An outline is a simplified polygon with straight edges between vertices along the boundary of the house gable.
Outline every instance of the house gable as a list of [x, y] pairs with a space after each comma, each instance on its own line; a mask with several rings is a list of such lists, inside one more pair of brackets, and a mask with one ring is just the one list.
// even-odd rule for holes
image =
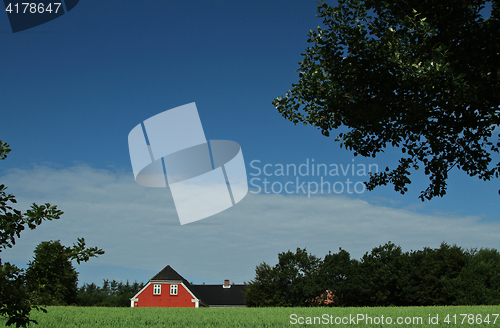
[[[192, 285], [172, 268], [168, 265], [153, 277], [131, 300], [131, 307], [189, 307], [212, 306], [245, 306], [243, 293], [246, 287], [245, 285], [230, 285], [227, 279], [224, 285]], [[177, 294], [173, 293], [175, 290]]]
[[150, 281], [144, 288], [131, 299], [131, 307], [195, 307], [199, 306], [199, 301], [189, 289], [181, 282], [176, 281], [154, 282]]
[[131, 307], [198, 307], [200, 302], [190, 290], [190, 285], [187, 281], [168, 265], [151, 279], [131, 300]]

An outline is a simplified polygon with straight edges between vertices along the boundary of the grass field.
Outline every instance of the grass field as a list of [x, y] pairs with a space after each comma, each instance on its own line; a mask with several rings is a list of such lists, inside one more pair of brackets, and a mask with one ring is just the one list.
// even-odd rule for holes
[[[194, 327], [300, 327], [331, 326], [354, 327], [448, 327], [452, 326], [473, 327], [500, 327], [500, 306], [476, 306], [472, 307], [400, 307], [378, 308], [205, 308], [195, 309], [173, 308], [115, 308], [83, 307], [47, 307], [48, 313], [34, 311], [32, 318], [38, 321], [40, 325], [32, 325], [39, 328], [52, 327], [62, 328], [85, 327], [107, 328], [112, 327], [177, 327], [181, 328]], [[6, 319], [0, 317], [0, 327], [5, 325]]]

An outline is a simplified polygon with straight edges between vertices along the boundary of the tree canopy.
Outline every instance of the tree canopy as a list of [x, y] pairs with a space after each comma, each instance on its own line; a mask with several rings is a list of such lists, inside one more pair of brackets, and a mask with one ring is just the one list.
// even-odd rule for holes
[[[419, 194], [421, 201], [446, 194], [448, 172], [455, 167], [472, 176], [487, 181], [500, 175], [500, 162], [492, 161], [492, 154], [500, 151], [500, 134], [492, 133], [500, 124], [500, 2], [480, 0], [393, 0], [389, 1], [367, 0], [339, 0], [337, 8], [320, 1], [318, 16], [323, 19], [323, 26], [310, 32], [308, 42], [313, 44], [307, 48], [299, 65], [299, 80], [285, 96], [276, 98], [272, 103], [284, 117], [296, 124], [300, 122], [317, 127], [323, 135], [329, 136], [332, 130], [342, 127], [347, 130], [338, 133], [336, 140], [356, 155], [375, 157], [387, 147], [395, 147], [402, 153], [397, 167], [372, 174], [367, 184], [369, 191], [380, 185], [393, 184], [395, 190], [403, 194], [407, 191], [411, 172], [422, 167], [429, 180], [429, 186]], [[489, 17], [483, 11], [487, 3], [492, 6]]]
[[[38, 305], [43, 296], [47, 301], [59, 295], [49, 295], [50, 292], [70, 288], [76, 281], [76, 272], [69, 267], [66, 262], [74, 259], [79, 263], [105, 252], [96, 247], [86, 248], [84, 238], [78, 238], [78, 242], [71, 248], [62, 246], [56, 242], [46, 242], [39, 245], [35, 251], [35, 261], [30, 263], [29, 278], [25, 271], [7, 262], [3, 263], [0, 257], [0, 315], [8, 318], [6, 326], [14, 325], [18, 327], [26, 327], [35, 320], [30, 319], [30, 313], [32, 309], [46, 311]], [[27, 211], [23, 212], [11, 206], [17, 203], [14, 195], [5, 193], [7, 188], [3, 183], [0, 187], [0, 253], [7, 248], [12, 248], [16, 242], [16, 238], [20, 238], [21, 232], [27, 228], [33, 230], [45, 221], [56, 220], [64, 213], [55, 206], [48, 203], [41, 205], [33, 203]], [[50, 278], [51, 274], [62, 268], [70, 279], [64, 281], [64, 286], [61, 285], [62, 281], [58, 281]], [[0, 160], [4, 160], [11, 150], [8, 144], [0, 141]], [[55, 289], [54, 284], [60, 284]], [[65, 295], [76, 295], [66, 293]]]
[[79, 237], [78, 242], [71, 247], [63, 246], [59, 240], [55, 241], [45, 241], [40, 243], [34, 251], [34, 260], [29, 263], [26, 273], [27, 282], [30, 290], [36, 294], [36, 303], [43, 305], [72, 305], [77, 303], [78, 287], [78, 274], [71, 261], [76, 260], [79, 265], [81, 261], [87, 261], [92, 257], [104, 254], [103, 250], [96, 247], [90, 248], [85, 248], [85, 240]]
[[256, 269], [256, 278], [248, 284], [246, 291], [246, 304], [249, 306], [303, 306], [310, 303], [323, 292], [320, 288], [319, 264], [322, 260], [311, 254], [308, 254], [306, 249], [297, 248], [295, 253], [289, 251], [278, 254], [278, 263], [274, 268], [265, 263], [260, 264]]
[[247, 306], [343, 306], [352, 307], [375, 306], [433, 306], [456, 305], [498, 305], [500, 301], [500, 255], [496, 249], [467, 250], [455, 245], [451, 246], [443, 242], [440, 247], [434, 249], [426, 247], [422, 250], [405, 252], [391, 241], [383, 245], [374, 248], [359, 260], [352, 259], [347, 251], [340, 249], [338, 253], [330, 253], [321, 259], [298, 248], [295, 254], [290, 251], [278, 254], [278, 263], [272, 267], [264, 262], [256, 267], [256, 277], [247, 284], [245, 300]]
[[[16, 238], [20, 237], [21, 232], [27, 228], [33, 230], [45, 220], [52, 220], [59, 219], [63, 212], [57, 209], [57, 207], [47, 203], [43, 205], [32, 204], [30, 209], [23, 213], [19, 210], [13, 208], [11, 205], [17, 203], [14, 195], [6, 193], [7, 187], [2, 184], [0, 187], [0, 253], [3, 249], [12, 248], [15, 244]], [[3, 263], [0, 257], [0, 315], [8, 317], [7, 325], [15, 324], [18, 327], [26, 327], [31, 322], [37, 322], [29, 318], [29, 314], [32, 308], [44, 310], [34, 304], [34, 295], [27, 289], [25, 272], [9, 262]], [[0, 141], [0, 159], [4, 160], [11, 151], [9, 145]]]
[[146, 285], [143, 283], [139, 283], [136, 281], [130, 285], [128, 279], [125, 283], [114, 280], [104, 280], [102, 287], [98, 286], [93, 283], [88, 284], [86, 283], [81, 286], [78, 290], [77, 303], [78, 306], [94, 306], [117, 307], [130, 307], [130, 299], [140, 290]]

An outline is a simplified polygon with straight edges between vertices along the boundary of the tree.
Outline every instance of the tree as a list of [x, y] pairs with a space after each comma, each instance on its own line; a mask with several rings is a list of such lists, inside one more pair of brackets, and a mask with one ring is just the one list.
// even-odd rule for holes
[[285, 296], [282, 292], [279, 281], [277, 271], [266, 263], [265, 262], [256, 266], [256, 274], [255, 278], [246, 284], [245, 296], [245, 304], [250, 307], [260, 307], [279, 306], [282, 302]]
[[102, 288], [93, 283], [89, 284], [85, 284], [79, 288], [77, 306], [98, 306], [121, 307], [130, 307], [130, 299], [140, 290], [144, 287], [145, 283], [139, 283], [136, 281], [131, 285], [127, 279], [125, 284], [122, 282], [104, 280]]
[[358, 304], [359, 300], [361, 282], [362, 282], [359, 272], [359, 261], [351, 258], [349, 252], [339, 247], [339, 251], [340, 252], [326, 255], [321, 265], [320, 271], [321, 285], [325, 287], [325, 289], [331, 291], [333, 295], [334, 306], [354, 306]]
[[425, 257], [423, 257], [421, 274], [423, 279], [422, 288], [419, 293], [419, 299], [420, 305], [429, 306], [451, 305], [456, 303], [457, 299], [459, 293], [457, 289], [457, 279], [464, 268], [471, 260], [473, 252], [464, 249], [455, 245], [451, 246], [444, 242], [438, 248], [434, 249], [424, 248]]
[[308, 42], [313, 44], [306, 51], [300, 64], [299, 80], [285, 96], [277, 98], [272, 102], [283, 116], [294, 123], [310, 124], [320, 129], [323, 135], [328, 136], [332, 130], [342, 127], [346, 128], [335, 139], [356, 155], [375, 157], [387, 147], [392, 146], [402, 151], [397, 168], [371, 174], [367, 187], [370, 191], [380, 185], [394, 184], [394, 190], [403, 194], [407, 191], [411, 172], [422, 166], [430, 184], [419, 196], [422, 201], [446, 194], [448, 173], [453, 167], [485, 181], [500, 175], [500, 162], [492, 165], [492, 154], [500, 152], [500, 135], [493, 135], [494, 129], [500, 125], [500, 3], [496, 0], [492, 1], [491, 17], [485, 18], [481, 13], [487, 0], [438, 1], [403, 0], [339, 0], [337, 8], [320, 1], [318, 16], [322, 18], [324, 27], [310, 32]]
[[37, 322], [28, 318], [32, 307], [44, 311], [46, 311], [42, 308], [39, 308], [31, 302], [32, 297], [26, 287], [26, 280], [23, 271], [15, 266], [8, 263], [0, 264], [0, 311], [2, 316], [7, 316], [8, 318], [6, 325], [16, 324], [16, 327], [26, 327], [31, 322]]
[[419, 306], [424, 304], [425, 298], [424, 296], [427, 285], [425, 284], [426, 268], [424, 265], [424, 261], [429, 253], [434, 251], [428, 247], [423, 250], [418, 250], [405, 253], [405, 257], [404, 261], [405, 265], [407, 285], [402, 288], [404, 295], [404, 304], [407, 306]]
[[303, 249], [297, 248], [295, 253], [289, 251], [278, 254], [278, 263], [275, 268], [276, 268], [282, 293], [285, 295], [282, 306], [305, 306], [310, 304], [313, 299], [320, 295], [325, 291], [320, 284], [319, 277], [319, 271], [321, 259], [307, 252], [306, 248]]
[[[37, 290], [33, 290], [28, 286], [33, 284], [27, 281], [26, 274], [23, 270], [7, 262], [3, 263], [0, 257], [0, 315], [8, 318], [6, 325], [9, 326], [14, 324], [18, 327], [26, 327], [31, 323], [38, 323], [29, 317], [32, 309], [40, 310], [46, 313], [46, 310], [38, 306], [38, 302], [37, 298], [39, 294]], [[12, 248], [15, 244], [16, 238], [20, 238], [21, 232], [27, 228], [33, 230], [45, 221], [56, 220], [60, 218], [63, 212], [56, 207], [48, 203], [41, 205], [33, 203], [29, 209], [23, 213], [19, 210], [13, 208], [11, 205], [17, 203], [14, 195], [6, 193], [7, 187], [2, 184], [0, 187], [0, 253], [3, 249]], [[103, 254], [102, 250], [95, 248], [86, 249], [84, 239], [78, 239], [78, 243], [72, 249], [71, 258], [78, 262], [85, 261], [96, 254]], [[0, 159], [4, 160], [11, 150], [8, 144], [0, 141]]]
[[411, 270], [409, 263], [407, 254], [402, 252], [402, 248], [389, 241], [384, 245], [373, 248], [371, 252], [364, 255], [360, 264], [360, 270], [362, 278], [360, 284], [362, 289], [358, 297], [362, 305], [369, 306], [406, 306], [406, 295], [405, 290], [409, 285], [409, 274]]
[[500, 253], [495, 249], [481, 249], [473, 255], [470, 260], [461, 271], [456, 281], [455, 287], [457, 294], [455, 305], [496, 305], [500, 304]]
[[81, 261], [87, 261], [92, 257], [99, 255], [104, 254], [103, 250], [96, 247], [90, 248], [85, 248], [85, 239], [79, 238], [78, 243], [70, 247], [63, 246], [59, 240], [55, 241], [42, 242], [36, 247], [35, 252], [34, 261], [30, 262], [26, 273], [29, 289], [38, 295], [36, 303], [46, 305], [69, 305], [76, 304], [77, 300], [78, 289], [77, 285], [78, 279], [78, 275], [71, 261], [76, 260], [79, 265]]
[[[44, 310], [35, 305], [33, 301], [33, 296], [26, 287], [26, 280], [24, 271], [9, 263], [10, 262], [3, 263], [0, 257], [0, 315], [8, 317], [6, 325], [10, 326], [14, 324], [18, 327], [26, 327], [31, 322], [37, 322], [29, 318], [31, 309]], [[57, 207], [47, 203], [41, 206], [34, 204], [24, 213], [10, 206], [17, 202], [14, 195], [6, 193], [7, 186], [0, 185], [0, 253], [3, 249], [12, 248], [15, 244], [15, 239], [20, 237], [21, 232], [27, 228], [33, 230], [45, 220], [54, 220], [59, 219], [63, 212], [57, 209]], [[0, 141], [0, 159], [4, 160], [9, 152], [11, 151], [9, 145]]]
[[278, 254], [278, 262], [272, 269], [267, 263], [262, 263], [256, 267], [256, 278], [247, 284], [247, 288], [245, 296], [245, 302], [247, 306], [306, 306], [315, 304], [314, 300], [325, 291], [320, 285], [319, 270], [322, 260], [311, 254], [308, 254], [306, 249], [297, 248], [295, 253], [289, 251]]

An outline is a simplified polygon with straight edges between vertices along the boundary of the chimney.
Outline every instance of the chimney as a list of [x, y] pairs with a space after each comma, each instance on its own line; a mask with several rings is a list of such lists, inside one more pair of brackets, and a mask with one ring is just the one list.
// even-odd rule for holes
[[223, 281], [225, 282], [224, 283], [223, 288], [229, 288], [231, 287], [230, 284], [229, 280], [227, 279]]

